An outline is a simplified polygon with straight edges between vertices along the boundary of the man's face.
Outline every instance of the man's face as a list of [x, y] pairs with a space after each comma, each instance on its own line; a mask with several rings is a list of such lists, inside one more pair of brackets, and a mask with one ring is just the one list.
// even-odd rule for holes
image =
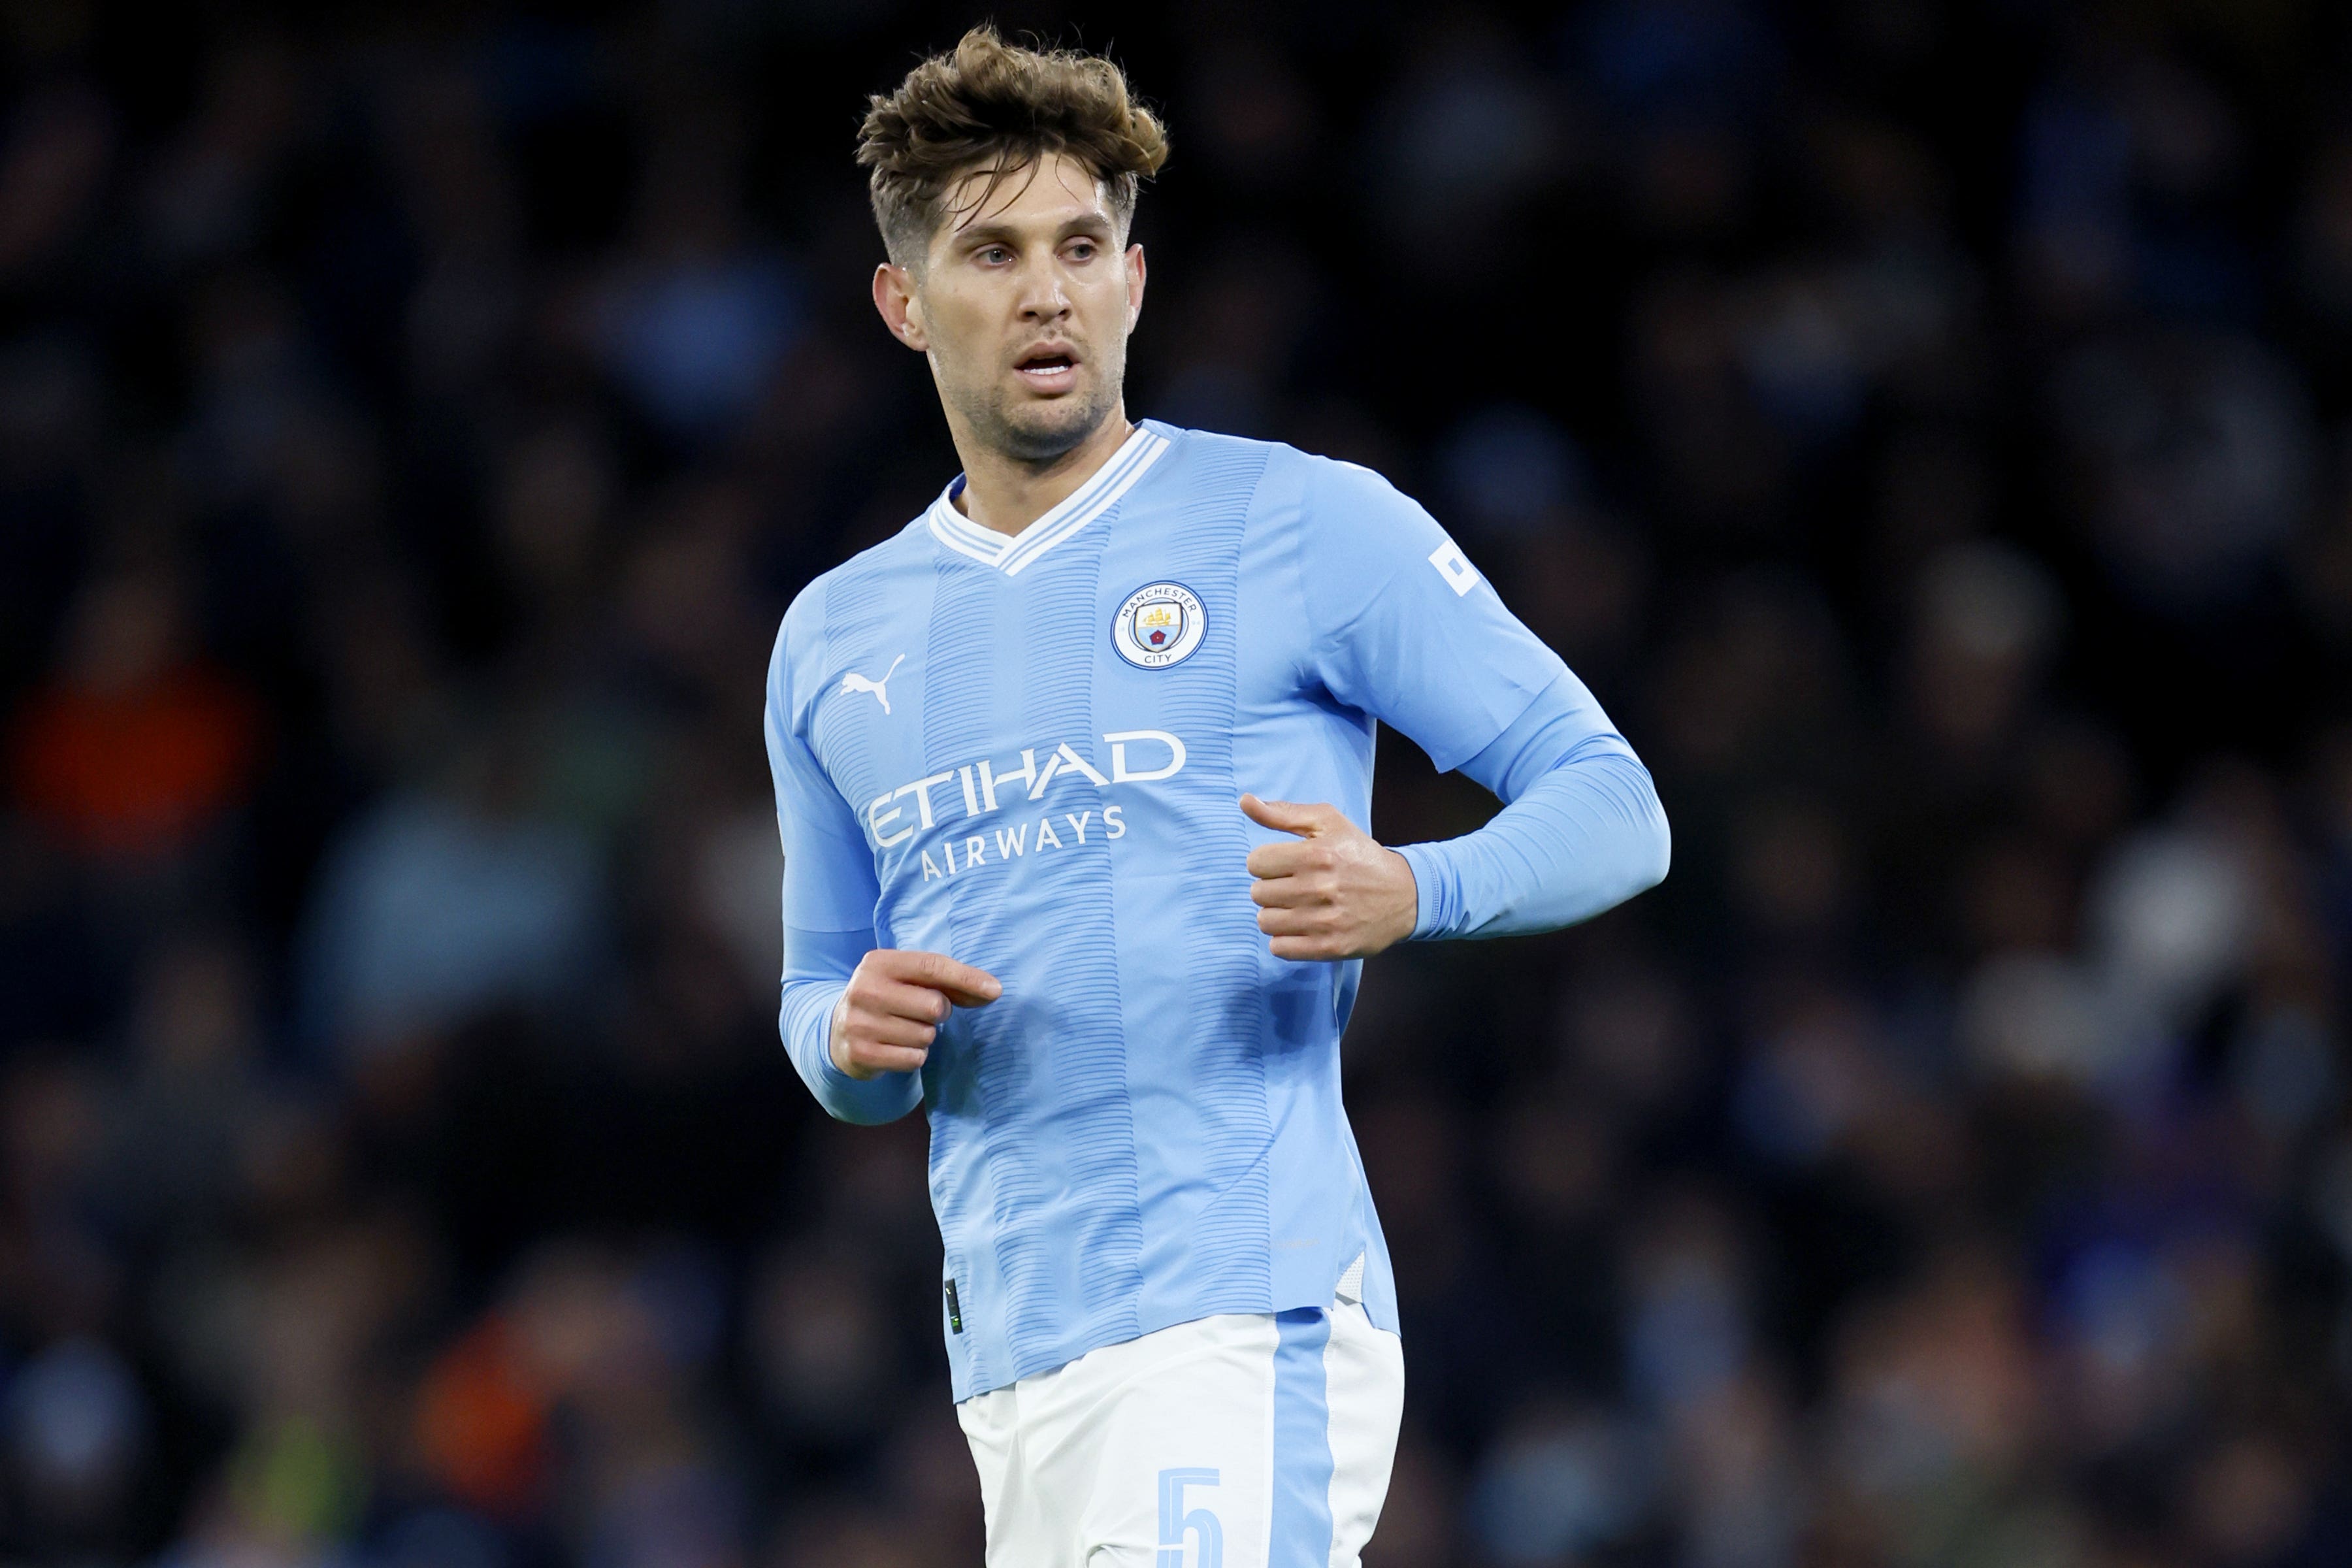
[[931, 239], [921, 274], [907, 279], [901, 339], [926, 352], [944, 403], [982, 445], [1024, 461], [1045, 462], [1077, 447], [1120, 405], [1127, 341], [1141, 306], [1144, 275], [1141, 247], [1125, 249], [1101, 184], [1079, 163], [1058, 153], [1010, 175], [982, 205], [971, 205], [986, 182], [984, 174], [967, 175], [947, 196], [945, 219]]

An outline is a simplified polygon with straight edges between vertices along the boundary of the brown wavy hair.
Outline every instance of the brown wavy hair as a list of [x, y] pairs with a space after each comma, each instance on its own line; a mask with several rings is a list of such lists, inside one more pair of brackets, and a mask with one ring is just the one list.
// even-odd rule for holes
[[[888, 254], [899, 266], [919, 267], [942, 218], [979, 208], [1008, 178], [1055, 153], [1070, 154], [1102, 181], [1122, 233], [1131, 218], [1141, 181], [1160, 170], [1168, 154], [1168, 136], [1159, 118], [1134, 100], [1122, 69], [1107, 58], [1069, 50], [1035, 50], [1007, 44], [985, 24], [968, 32], [951, 51], [922, 60], [892, 93], [873, 95], [859, 134], [856, 160], [868, 169], [871, 204]], [[944, 203], [960, 180], [977, 172], [988, 176], [978, 193], [949, 213]]]

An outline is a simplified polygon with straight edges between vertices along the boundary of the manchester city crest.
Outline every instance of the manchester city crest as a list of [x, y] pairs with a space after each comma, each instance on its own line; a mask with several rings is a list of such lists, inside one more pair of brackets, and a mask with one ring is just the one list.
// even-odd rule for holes
[[1112, 637], [1115, 648], [1126, 661], [1143, 668], [1160, 668], [1181, 661], [1196, 650], [1205, 631], [1205, 615], [1201, 600], [1192, 591], [1174, 582], [1156, 582], [1139, 588], [1127, 598], [1113, 619]]

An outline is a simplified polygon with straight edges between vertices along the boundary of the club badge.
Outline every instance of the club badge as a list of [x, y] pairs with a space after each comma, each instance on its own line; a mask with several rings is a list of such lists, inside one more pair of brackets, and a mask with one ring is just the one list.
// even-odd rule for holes
[[1161, 668], [1181, 661], [1197, 650], [1205, 630], [1205, 614], [1201, 601], [1192, 591], [1174, 582], [1156, 582], [1140, 588], [1128, 597], [1113, 618], [1112, 639], [1118, 653], [1129, 663], [1142, 668]]

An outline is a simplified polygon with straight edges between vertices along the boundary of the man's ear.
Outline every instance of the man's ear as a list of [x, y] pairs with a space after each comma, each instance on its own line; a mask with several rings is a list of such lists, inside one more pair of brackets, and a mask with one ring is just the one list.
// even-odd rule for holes
[[1129, 330], [1133, 329], [1139, 317], [1145, 291], [1146, 271], [1144, 250], [1139, 243], [1129, 246], [1123, 257], [1127, 277], [1127, 289], [1129, 300]]
[[893, 336], [908, 347], [922, 353], [928, 350], [928, 339], [923, 328], [921, 305], [912, 276], [908, 269], [887, 261], [877, 267], [872, 284], [874, 304]]

